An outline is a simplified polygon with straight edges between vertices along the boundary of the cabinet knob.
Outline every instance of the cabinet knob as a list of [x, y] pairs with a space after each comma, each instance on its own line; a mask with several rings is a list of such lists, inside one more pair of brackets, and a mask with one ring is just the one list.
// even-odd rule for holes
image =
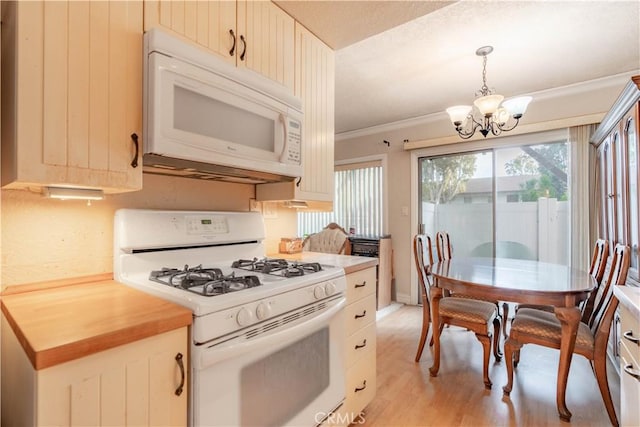
[[233, 29], [230, 29], [229, 32], [232, 38], [232, 42], [233, 42], [232, 46], [229, 52], [230, 57], [231, 56], [234, 56], [235, 52], [236, 42], [236, 37], [234, 32]]
[[634, 337], [632, 329], [627, 331], [623, 333], [623, 335], [624, 338], [629, 341], [636, 344], [640, 343], [640, 338], [638, 337]]
[[355, 319], [362, 318], [366, 316], [366, 309], [365, 311], [364, 309], [362, 314], [357, 314], [353, 317], [355, 317]]
[[240, 60], [243, 61], [244, 61], [247, 49], [247, 44], [245, 39], [243, 35], [240, 35], [240, 39], [243, 44], [243, 50], [241, 54], [240, 55]]
[[624, 371], [629, 375], [637, 380], [640, 380], [640, 370], [634, 369], [632, 364], [626, 364], [623, 368]]
[[138, 165], [139, 147], [138, 135], [135, 133], [131, 133], [131, 138], [134, 144], [135, 152], [134, 156], [131, 162], [131, 166], [136, 169]]
[[183, 357], [182, 353], [178, 353], [175, 357], [175, 359], [177, 363], [180, 370], [181, 376], [181, 381], [178, 387], [176, 388], [175, 393], [176, 396], [180, 396], [182, 394], [185, 381], [185, 373], [183, 361]]

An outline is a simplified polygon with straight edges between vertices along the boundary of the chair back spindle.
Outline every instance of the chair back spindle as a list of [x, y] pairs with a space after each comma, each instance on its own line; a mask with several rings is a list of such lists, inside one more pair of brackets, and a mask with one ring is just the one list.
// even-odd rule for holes
[[444, 260], [452, 259], [452, 252], [449, 234], [444, 231], [440, 231], [436, 233], [436, 245], [438, 260], [440, 262]]
[[429, 288], [431, 284], [429, 279], [431, 266], [433, 263], [433, 256], [431, 247], [431, 238], [425, 234], [419, 234], [414, 237], [414, 258], [415, 264], [418, 274], [418, 279], [420, 283], [423, 297], [423, 304], [429, 304]]
[[[587, 323], [597, 340], [599, 335], [605, 334], [604, 339], [608, 341], [609, 332], [615, 310], [617, 306], [617, 300], [613, 295], [613, 287], [625, 284], [626, 279], [630, 263], [630, 250], [628, 246], [617, 244], [614, 249], [609, 276], [602, 279], [605, 281], [599, 288], [602, 292], [600, 300], [596, 302], [595, 308]], [[611, 309], [612, 305], [616, 306]]]
[[609, 244], [607, 240], [602, 239], [598, 239], [595, 244], [589, 271], [590, 275], [595, 279], [598, 284], [596, 290], [594, 290], [586, 301], [582, 304], [581, 308], [582, 316], [581, 321], [587, 323], [593, 312], [594, 308], [600, 300], [600, 297], [602, 293], [601, 285], [610, 272], [612, 258], [609, 260]]

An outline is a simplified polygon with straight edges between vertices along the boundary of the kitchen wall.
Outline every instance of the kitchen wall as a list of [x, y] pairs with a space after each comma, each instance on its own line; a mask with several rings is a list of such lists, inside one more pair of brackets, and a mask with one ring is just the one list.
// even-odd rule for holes
[[[113, 217], [116, 210], [122, 208], [249, 211], [249, 199], [255, 196], [254, 185], [219, 183], [188, 179], [145, 174], [142, 191], [107, 196], [105, 200], [92, 202], [90, 206], [84, 201], [45, 199], [40, 194], [24, 190], [1, 190], [1, 197], [1, 257], [0, 289], [14, 285], [111, 272], [113, 261]], [[275, 206], [265, 221], [267, 233], [266, 247], [267, 253], [276, 253], [280, 237], [296, 235], [296, 210]]]
[[[411, 151], [404, 151], [403, 140], [421, 141], [455, 134], [446, 112], [425, 117], [411, 126], [405, 123], [403, 128], [390, 126], [377, 128], [336, 136], [335, 157], [336, 161], [386, 153], [388, 161], [388, 231], [391, 235], [394, 254], [395, 299], [407, 303], [417, 303], [410, 298], [412, 285], [417, 291], [417, 279], [413, 271], [412, 237], [417, 231], [417, 224], [411, 224], [411, 215], [406, 215], [407, 210], [411, 209]], [[534, 123], [550, 123], [559, 119], [584, 116], [597, 113], [604, 116], [621, 92], [631, 73], [595, 81], [585, 85], [577, 85], [536, 93], [521, 124]], [[451, 147], [452, 152], [463, 147], [465, 142], [461, 140]], [[390, 141], [389, 147], [381, 141]], [[490, 136], [499, 144], [500, 139]]]

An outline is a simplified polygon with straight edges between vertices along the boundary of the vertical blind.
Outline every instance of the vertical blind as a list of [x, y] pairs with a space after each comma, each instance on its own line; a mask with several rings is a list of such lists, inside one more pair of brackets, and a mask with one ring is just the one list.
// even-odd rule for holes
[[333, 208], [333, 212], [298, 212], [298, 235], [303, 236], [320, 231], [329, 223], [335, 222], [347, 231], [353, 228], [356, 234], [365, 234], [378, 235], [382, 234], [382, 224], [383, 200], [382, 187], [383, 183], [381, 161], [336, 166], [335, 175], [335, 188]]

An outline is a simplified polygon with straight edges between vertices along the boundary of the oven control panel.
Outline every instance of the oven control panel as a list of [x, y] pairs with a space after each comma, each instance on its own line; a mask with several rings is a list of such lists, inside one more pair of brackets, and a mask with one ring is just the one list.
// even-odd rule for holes
[[187, 216], [185, 219], [186, 230], [187, 234], [193, 234], [197, 235], [208, 234], [227, 234], [229, 230], [226, 216], [211, 216], [213, 215], [201, 216], [197, 216]]

